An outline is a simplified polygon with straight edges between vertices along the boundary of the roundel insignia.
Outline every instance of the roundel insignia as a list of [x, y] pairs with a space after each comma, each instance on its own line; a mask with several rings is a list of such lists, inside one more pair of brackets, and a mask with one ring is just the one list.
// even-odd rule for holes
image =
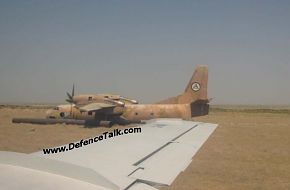
[[193, 91], [195, 91], [196, 92], [200, 90], [200, 84], [198, 82], [194, 82], [191, 87]]

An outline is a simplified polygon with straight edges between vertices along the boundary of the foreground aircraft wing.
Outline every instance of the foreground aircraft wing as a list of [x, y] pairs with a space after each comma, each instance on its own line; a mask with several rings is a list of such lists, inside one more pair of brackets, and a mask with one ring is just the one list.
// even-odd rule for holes
[[80, 109], [80, 110], [84, 112], [97, 111], [101, 110], [105, 108], [112, 108], [116, 106], [114, 105], [103, 103], [91, 103], [86, 105], [78, 108]]
[[[218, 125], [214, 124], [186, 121], [178, 119], [157, 119], [146, 122], [148, 123], [141, 125], [141, 133], [124, 134], [108, 138], [74, 149], [52, 154], [45, 154], [42, 152], [37, 152], [30, 155], [21, 154], [21, 158], [24, 162], [17, 165], [17, 162], [10, 158], [4, 159], [4, 161], [9, 162], [12, 169], [3, 164], [3, 151], [0, 155], [0, 170], [0, 186], [3, 182], [9, 188], [7, 184], [11, 184], [10, 188], [15, 186], [14, 180], [22, 181], [26, 179], [32, 181], [33, 187], [36, 187], [34, 178], [29, 178], [24, 175], [21, 177], [18, 171], [19, 168], [32, 172], [44, 172], [45, 176], [50, 174], [53, 178], [58, 177], [57, 182], [61, 181], [65, 184], [68, 183], [68, 188], [77, 189], [82, 185], [86, 185], [98, 189], [118, 189], [135, 190], [139, 189], [146, 190], [153, 190], [159, 187], [170, 185], [180, 172], [184, 171], [191, 162], [193, 157], [215, 129]], [[31, 163], [35, 163], [36, 165], [27, 163], [31, 159], [35, 159]], [[25, 189], [26, 181], [20, 189]], [[70, 145], [63, 145], [68, 149]], [[26, 189], [33, 189], [29, 185]], [[74, 186], [68, 182], [73, 181]], [[13, 179], [9, 181], [8, 177]]]

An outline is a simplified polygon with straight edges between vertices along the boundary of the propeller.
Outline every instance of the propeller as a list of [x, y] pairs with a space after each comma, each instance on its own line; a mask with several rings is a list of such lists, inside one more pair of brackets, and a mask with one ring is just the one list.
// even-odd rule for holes
[[75, 88], [73, 83], [73, 86], [71, 94], [67, 92], [66, 92], [68, 99], [65, 100], [69, 103], [70, 103], [71, 106], [70, 115], [72, 115], [72, 109], [74, 101], [73, 99], [74, 95], [74, 88]]
[[74, 103], [73, 99], [74, 95], [74, 85], [73, 83], [72, 93], [71, 94], [67, 92], [66, 92], [68, 99], [65, 100], [69, 103]]

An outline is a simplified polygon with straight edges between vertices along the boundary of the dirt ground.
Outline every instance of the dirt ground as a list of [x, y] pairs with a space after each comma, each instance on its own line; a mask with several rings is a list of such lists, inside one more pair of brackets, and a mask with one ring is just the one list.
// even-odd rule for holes
[[[207, 116], [196, 118], [193, 120], [220, 124], [216, 130], [195, 156], [191, 164], [185, 171], [181, 173], [170, 187], [161, 188], [164, 190], [183, 190], [196, 189], [201, 190], [212, 189], [216, 190], [231, 189], [260, 189], [269, 189], [290, 190], [290, 116], [289, 112], [262, 113], [257, 110], [253, 112], [237, 111], [228, 111], [216, 109]], [[95, 136], [100, 133], [113, 129], [101, 128], [84, 128], [80, 126], [72, 125], [44, 125], [46, 126], [27, 124], [11, 124], [11, 117], [44, 117], [46, 109], [14, 108], [1, 107], [0, 112], [0, 150], [20, 152], [28, 153], [41, 150], [45, 148], [56, 146], [72, 142], [81, 139]]]

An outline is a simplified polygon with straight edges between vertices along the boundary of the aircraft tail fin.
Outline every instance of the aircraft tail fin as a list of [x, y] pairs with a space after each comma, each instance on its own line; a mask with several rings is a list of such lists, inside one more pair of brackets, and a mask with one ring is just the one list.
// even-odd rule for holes
[[178, 101], [178, 103], [190, 103], [191, 117], [207, 115], [209, 112], [209, 101], [207, 95], [208, 75], [208, 67], [206, 66], [201, 65], [196, 68], [183, 94], [179, 96]]
[[197, 101], [200, 102], [206, 102], [208, 103], [207, 91], [208, 79], [208, 67], [203, 65], [199, 65], [195, 70], [190, 80], [185, 89], [184, 93], [178, 96], [167, 99], [160, 102], [158, 103], [167, 104], [190, 104]]
[[184, 92], [179, 98], [178, 104], [179, 103], [189, 103], [193, 102], [197, 100], [208, 100], [207, 94], [208, 76], [208, 67], [203, 65], [199, 65], [194, 72], [189, 82], [186, 87], [185, 91]]

